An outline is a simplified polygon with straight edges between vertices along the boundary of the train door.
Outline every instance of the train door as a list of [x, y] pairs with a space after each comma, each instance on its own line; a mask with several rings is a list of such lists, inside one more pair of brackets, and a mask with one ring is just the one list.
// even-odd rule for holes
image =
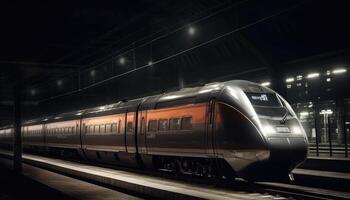
[[215, 156], [215, 132], [214, 134], [215, 126], [214, 118], [215, 114], [215, 98], [211, 98], [208, 104], [207, 121], [207, 154], [211, 156]]
[[136, 124], [136, 119], [135, 112], [127, 112], [125, 118], [125, 141], [126, 151], [129, 153], [136, 153], [136, 127], [135, 122]]
[[138, 150], [140, 154], [145, 154], [147, 153], [146, 138], [146, 123], [147, 119], [146, 116], [147, 112], [145, 111], [139, 111], [138, 114], [139, 114], [138, 119], [138, 131], [137, 135], [138, 139], [137, 141], [138, 145]]

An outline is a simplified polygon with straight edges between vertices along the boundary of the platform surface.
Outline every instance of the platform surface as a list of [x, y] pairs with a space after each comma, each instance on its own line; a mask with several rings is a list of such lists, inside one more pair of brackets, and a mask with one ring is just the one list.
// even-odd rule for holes
[[348, 180], [350, 180], [350, 173], [337, 172], [329, 171], [318, 170], [302, 169], [297, 168], [292, 171], [293, 174], [297, 174], [309, 176], [316, 176], [321, 177], [334, 178]]
[[[116, 190], [110, 189], [97, 185], [66, 176], [43, 169], [32, 166], [27, 164], [23, 164], [23, 175], [29, 178], [60, 192], [65, 195], [74, 199], [85, 200], [137, 200], [144, 199], [138, 197], [120, 192]], [[8, 168], [12, 168], [12, 162], [9, 160], [4, 158], [0, 158], [0, 163]]]
[[[127, 171], [107, 168], [58, 159], [45, 157], [29, 154], [23, 154], [23, 162], [33, 165], [40, 165], [40, 166], [50, 170], [44, 173], [49, 174], [51, 170], [78, 177], [82, 177], [87, 180], [92, 180], [107, 185], [111, 185], [117, 188], [121, 188], [124, 190], [142, 194], [152, 197], [157, 197], [163, 199], [266, 199], [285, 199], [287, 198], [257, 193], [244, 191], [234, 188], [223, 188], [207, 185], [198, 184], [143, 174]], [[59, 176], [47, 182], [58, 183], [57, 188], [63, 187], [63, 189], [68, 186], [72, 195], [80, 191], [79, 187], [72, 187], [76, 184], [66, 184], [67, 181], [63, 178]], [[111, 197], [109, 198], [109, 192], [113, 197], [113, 192], [106, 188], [92, 189], [87, 185], [85, 190], [90, 191], [91, 197], [95, 194], [99, 194], [98, 190], [101, 192], [99, 196], [107, 195], [102, 199], [114, 199]], [[295, 173], [300, 173], [313, 175], [317, 176], [319, 172], [311, 173], [309, 171], [301, 170], [296, 170]], [[327, 176], [345, 177], [342, 175], [330, 173]], [[11, 153], [0, 150], [0, 154], [4, 154], [11, 155]], [[38, 177], [38, 180], [45, 180], [45, 175]], [[347, 193], [339, 193], [339, 196], [346, 197]], [[138, 198], [125, 196], [124, 199], [136, 199]], [[90, 184], [83, 181], [77, 185], [81, 185]], [[319, 192], [330, 193], [326, 190], [317, 190]], [[89, 192], [86, 199], [90, 199]], [[80, 197], [84, 197], [84, 195], [76, 195]], [[31, 174], [39, 174], [35, 172]]]

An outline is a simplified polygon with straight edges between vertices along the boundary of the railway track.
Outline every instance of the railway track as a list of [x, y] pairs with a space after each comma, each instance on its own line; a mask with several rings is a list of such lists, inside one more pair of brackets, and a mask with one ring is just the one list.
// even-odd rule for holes
[[[350, 193], [324, 189], [308, 187], [283, 183], [260, 182], [256, 183], [247, 182], [241, 179], [230, 180], [226, 179], [213, 178], [192, 176], [193, 175], [183, 175], [171, 173], [170, 172], [166, 173], [157, 171], [148, 171], [132, 168], [118, 167], [114, 166], [113, 169], [144, 175], [157, 177], [171, 181], [179, 181], [187, 184], [190, 183], [196, 185], [200, 191], [201, 188], [211, 188], [220, 191], [232, 191], [247, 195], [248, 199], [277, 199], [275, 200], [284, 199], [320, 199], [324, 200], [329, 199], [350, 199]], [[71, 173], [63, 172], [59, 167], [38, 162], [31, 158], [37, 155], [30, 155], [26, 154], [24, 161], [26, 163], [41, 168], [56, 172], [97, 184], [112, 188], [115, 187], [111, 185], [87, 178], [83, 176]], [[79, 160], [71, 160], [69, 161], [91, 166], [91, 163]], [[0, 156], [11, 160], [11, 154], [0, 152]], [[97, 166], [105, 168], [106, 166], [97, 164]]]

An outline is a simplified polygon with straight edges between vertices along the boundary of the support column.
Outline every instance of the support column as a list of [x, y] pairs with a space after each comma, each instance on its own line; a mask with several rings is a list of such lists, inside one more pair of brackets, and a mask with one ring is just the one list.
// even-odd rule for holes
[[22, 151], [21, 122], [21, 96], [20, 98], [21, 92], [20, 93], [21, 88], [20, 85], [16, 85], [14, 88], [14, 137], [14, 144], [13, 149], [14, 153], [13, 158], [13, 168], [15, 172], [20, 173], [22, 172]]

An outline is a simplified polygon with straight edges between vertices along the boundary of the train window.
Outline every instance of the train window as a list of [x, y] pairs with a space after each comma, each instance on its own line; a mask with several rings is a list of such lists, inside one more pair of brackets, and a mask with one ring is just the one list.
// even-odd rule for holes
[[158, 127], [157, 126], [157, 120], [150, 120], [148, 126], [148, 131], [151, 132], [157, 131]]
[[141, 122], [141, 132], [144, 133], [145, 133], [146, 128], [146, 124], [145, 119], [146, 118], [142, 117]]
[[161, 131], [166, 131], [168, 128], [168, 120], [166, 119], [162, 119], [158, 120], [158, 130]]
[[72, 127], [72, 134], [75, 134], [75, 127]]
[[253, 93], [247, 92], [246, 94], [252, 105], [255, 106], [273, 107], [280, 107], [282, 106], [280, 101], [277, 98], [276, 94], [270, 93]]
[[110, 133], [111, 131], [111, 124], [107, 124], [106, 127], [106, 132]]
[[119, 120], [118, 125], [118, 133], [121, 133], [121, 120]]
[[181, 129], [185, 130], [189, 130], [192, 129], [192, 117], [183, 117], [181, 123]]
[[99, 133], [100, 132], [99, 128], [101, 128], [97, 125], [95, 125], [94, 128], [94, 133]]
[[178, 130], [182, 127], [180, 125], [181, 123], [181, 119], [179, 118], [172, 118], [174, 119], [170, 119], [170, 130]]
[[105, 133], [105, 125], [100, 125], [100, 133]]
[[117, 124], [115, 123], [113, 123], [111, 128], [113, 133], [115, 133], [117, 130]]
[[94, 131], [94, 126], [91, 126], [90, 124], [89, 129], [89, 133], [93, 133]]
[[132, 132], [133, 130], [133, 125], [131, 124], [134, 124], [130, 121], [131, 122], [127, 122], [127, 132]]

